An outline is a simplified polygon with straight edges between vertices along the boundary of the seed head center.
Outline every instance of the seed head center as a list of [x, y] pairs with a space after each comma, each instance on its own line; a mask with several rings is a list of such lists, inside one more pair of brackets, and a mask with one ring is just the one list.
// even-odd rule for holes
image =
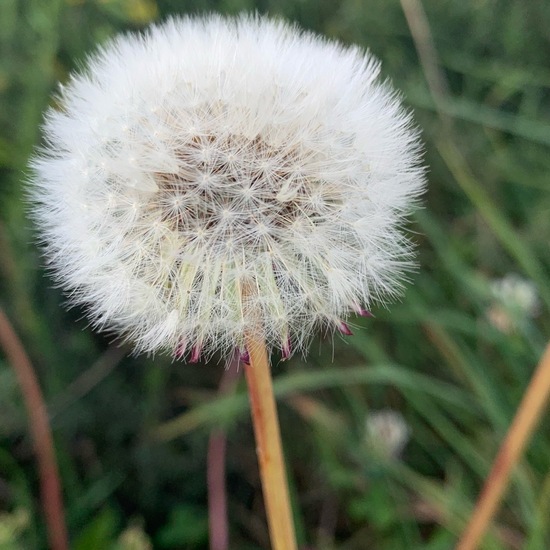
[[[197, 237], [216, 246], [221, 245], [232, 249], [235, 238], [253, 249], [267, 250], [266, 241], [275, 234], [282, 238], [284, 231], [300, 225], [300, 220], [308, 221], [302, 225], [311, 228], [326, 214], [327, 196], [332, 209], [337, 210], [342, 202], [338, 193], [324, 182], [319, 174], [308, 174], [303, 152], [297, 147], [272, 146], [258, 135], [252, 140], [244, 136], [231, 134], [223, 136], [195, 134], [173, 150], [179, 169], [173, 172], [156, 172], [155, 179], [158, 189], [153, 200], [159, 209], [159, 217], [186, 240]], [[296, 166], [304, 166], [303, 172], [297, 171]]]

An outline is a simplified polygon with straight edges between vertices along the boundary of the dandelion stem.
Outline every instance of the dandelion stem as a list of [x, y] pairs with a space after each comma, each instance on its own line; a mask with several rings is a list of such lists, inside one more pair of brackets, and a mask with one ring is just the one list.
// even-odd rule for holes
[[48, 533], [49, 542], [51, 550], [68, 550], [68, 537], [65, 523], [61, 489], [52, 436], [46, 407], [41, 390], [32, 365], [18, 337], [5, 314], [0, 307], [0, 345], [4, 350], [6, 357], [15, 371], [24, 399], [29, 419], [29, 427], [33, 441], [38, 464], [41, 489], [41, 497]]
[[[273, 389], [270, 364], [265, 344], [260, 331], [245, 331], [245, 343], [251, 363], [243, 365], [249, 391], [251, 410], [257, 447], [257, 454], [271, 541], [273, 550], [293, 550], [297, 548], [281, 442], [279, 423]], [[250, 286], [244, 286], [243, 299], [251, 296]]]
[[493, 463], [492, 467], [466, 529], [457, 545], [455, 550], [475, 550], [482, 539], [497, 509], [508, 483], [511, 472], [518, 461], [526, 444], [539, 420], [550, 395], [550, 343], [545, 351], [525, 392], [515, 417]]

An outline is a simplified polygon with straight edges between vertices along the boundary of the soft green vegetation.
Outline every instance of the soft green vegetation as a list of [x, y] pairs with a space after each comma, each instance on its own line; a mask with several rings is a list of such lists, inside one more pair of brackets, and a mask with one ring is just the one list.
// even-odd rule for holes
[[[401, 303], [374, 311], [376, 319], [358, 320], [352, 338], [317, 339], [306, 362], [298, 358], [274, 366], [285, 447], [301, 544], [315, 549], [448, 550], [460, 532], [550, 332], [550, 4], [544, 0], [511, 1], [485, 0], [428, 0], [424, 3], [435, 47], [421, 63], [399, 1], [382, 0], [0, 0], [0, 302], [15, 325], [38, 372], [49, 405], [64, 489], [67, 519], [74, 550], [207, 548], [206, 453], [209, 432], [217, 426], [227, 429], [227, 469], [231, 548], [266, 548], [268, 543], [246, 395], [242, 379], [235, 394], [217, 400], [215, 396], [223, 365], [172, 364], [168, 358], [125, 357], [108, 338], [89, 331], [80, 311], [63, 309], [63, 297], [43, 271], [23, 202], [27, 158], [40, 139], [39, 123], [57, 79], [63, 81], [94, 47], [120, 30], [137, 29], [169, 14], [208, 9], [232, 13], [245, 9], [280, 15], [329, 36], [367, 46], [383, 60], [384, 68], [414, 110], [426, 142], [430, 184], [425, 205], [412, 222], [419, 248], [419, 268]], [[0, 354], [0, 549], [46, 549], [45, 527], [40, 510], [37, 473], [20, 393], [11, 369]], [[544, 420], [516, 474], [485, 548], [541, 550], [550, 547], [550, 423]], [[401, 412], [410, 429], [410, 440], [400, 455], [389, 460], [381, 445], [368, 436], [364, 423], [373, 411], [389, 408]], [[512, 272], [532, 282], [540, 299], [536, 311], [510, 297], [497, 299], [490, 282]]]

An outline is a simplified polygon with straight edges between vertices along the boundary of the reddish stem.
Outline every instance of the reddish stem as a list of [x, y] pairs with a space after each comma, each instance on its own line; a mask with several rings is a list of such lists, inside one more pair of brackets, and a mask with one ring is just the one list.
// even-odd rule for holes
[[[208, 494], [210, 550], [227, 550], [229, 546], [229, 533], [227, 511], [226, 474], [225, 464], [226, 450], [226, 436], [224, 430], [214, 430], [210, 435], [207, 458], [207, 480]], [[236, 354], [223, 374], [220, 382], [219, 391], [220, 395], [229, 393], [237, 381], [239, 360]]]
[[229, 533], [227, 515], [227, 500], [225, 482], [225, 467], [226, 437], [224, 431], [214, 430], [210, 436], [208, 449], [207, 466], [208, 504], [209, 514], [209, 544], [210, 550], [227, 550], [229, 547]]
[[6, 357], [14, 369], [22, 392], [29, 419], [29, 429], [31, 433], [38, 465], [40, 481], [42, 505], [48, 532], [49, 543], [52, 550], [68, 550], [68, 538], [64, 515], [61, 487], [47, 410], [39, 384], [32, 365], [18, 337], [2, 309], [0, 307], [0, 344], [4, 351]]

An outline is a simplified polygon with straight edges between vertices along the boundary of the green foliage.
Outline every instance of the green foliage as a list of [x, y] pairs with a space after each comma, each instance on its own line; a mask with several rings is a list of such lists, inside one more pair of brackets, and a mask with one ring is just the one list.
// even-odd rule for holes
[[23, 508], [18, 508], [12, 513], [4, 513], [0, 514], [0, 550], [22, 550], [24, 547], [21, 538], [29, 523], [29, 512]]
[[208, 541], [208, 520], [204, 508], [191, 505], [177, 505], [171, 512], [170, 517], [166, 525], [163, 526], [158, 535], [158, 547], [170, 549], [175, 548], [205, 546]]
[[[39, 123], [56, 84], [81, 64], [91, 50], [117, 32], [141, 28], [149, 22], [182, 12], [256, 10], [292, 19], [304, 27], [344, 41], [369, 46], [413, 109], [426, 144], [429, 185], [425, 206], [412, 221], [419, 248], [419, 267], [401, 303], [374, 311], [375, 320], [358, 319], [351, 339], [315, 342], [309, 358], [274, 365], [286, 455], [303, 543], [319, 549], [450, 549], [468, 517], [496, 451], [550, 333], [550, 68], [549, 47], [550, 5], [543, 0], [424, 1], [436, 57], [421, 64], [400, 2], [383, 0], [188, 0], [1, 0], [0, 11], [0, 300], [19, 332], [39, 374], [50, 409], [73, 548], [127, 550], [207, 548], [206, 451], [210, 430], [222, 427], [227, 431], [227, 480], [232, 548], [262, 548], [267, 541], [246, 393], [242, 384], [229, 397], [215, 397], [223, 364], [203, 366], [170, 363], [166, 358], [124, 357], [106, 337], [92, 333], [82, 320], [83, 311], [63, 309], [63, 297], [44, 273], [23, 203], [27, 158], [40, 140]], [[40, 509], [37, 473], [21, 398], [8, 364], [0, 361], [0, 549], [46, 549], [46, 534]], [[518, 469], [485, 550], [550, 548], [550, 424], [544, 420]], [[370, 411], [385, 408], [400, 411], [409, 427], [411, 437], [403, 453], [389, 459], [379, 456], [367, 442], [365, 423]], [[539, 306], [531, 311], [494, 294], [492, 280], [516, 273], [535, 285]]]

